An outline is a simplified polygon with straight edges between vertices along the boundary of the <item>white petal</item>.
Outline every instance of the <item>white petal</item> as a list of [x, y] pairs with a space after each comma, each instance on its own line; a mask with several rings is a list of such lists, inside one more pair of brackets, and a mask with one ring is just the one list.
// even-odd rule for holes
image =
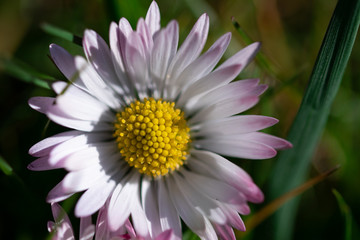
[[98, 99], [113, 109], [119, 109], [121, 105], [120, 99], [118, 94], [117, 96], [114, 91], [108, 88], [105, 82], [101, 78], [91, 65], [82, 57], [76, 55], [75, 60], [75, 64], [79, 72], [79, 76], [85, 85], [88, 90]]
[[166, 76], [167, 69], [175, 54], [177, 49], [178, 41], [178, 25], [176, 21], [171, 21], [166, 28], [159, 31], [156, 35], [154, 39], [154, 46], [151, 54], [150, 61], [150, 71], [153, 78], [158, 82], [159, 82], [159, 86], [162, 86], [161, 89], [163, 88], [162, 84]]
[[[212, 178], [218, 179], [226, 182], [241, 192], [245, 194], [248, 200], [254, 202], [262, 202], [264, 197], [260, 190], [253, 182], [250, 176], [242, 169], [236, 165], [224, 158], [214, 153], [208, 151], [204, 151], [192, 149], [190, 154], [199, 161], [193, 161], [189, 162], [190, 166], [197, 164], [201, 167], [196, 167], [197, 172], [208, 176]], [[195, 170], [193, 167], [192, 170]]]
[[152, 35], [160, 29], [160, 11], [158, 6], [156, 2], [154, 1], [153, 0], [150, 6], [146, 15], [145, 21], [149, 28]]
[[75, 66], [74, 57], [64, 49], [61, 47], [55, 44], [51, 44], [49, 48], [51, 56], [56, 65], [63, 74], [64, 74], [66, 78], [72, 82], [76, 81], [77, 77], [76, 78], [77, 69]]
[[105, 111], [109, 109], [105, 104], [101, 102], [88, 92], [88, 89], [83, 90], [85, 89], [80, 88], [77, 86], [70, 83], [65, 82], [61, 81], [57, 81], [52, 84], [52, 89], [59, 95], [64, 95], [72, 98], [73, 100], [77, 102], [85, 102], [90, 105], [95, 105], [93, 106], [101, 110]]
[[221, 101], [202, 109], [198, 112], [190, 119], [188, 123], [192, 124], [205, 121], [227, 117], [240, 113], [254, 106], [259, 100], [257, 96], [247, 96], [243, 97], [243, 96], [238, 97], [236, 96], [231, 98]]
[[180, 75], [176, 80], [174, 84], [181, 86], [185, 88], [192, 83], [196, 81], [210, 72], [215, 66], [218, 62], [225, 51], [230, 41], [231, 37], [231, 33], [227, 33], [220, 38], [210, 47], [208, 51], [203, 54], [198, 58], [191, 63]]
[[61, 111], [55, 107], [53, 109], [52, 107], [51, 112], [47, 113], [48, 118], [60, 125], [77, 130], [82, 131], [88, 132], [97, 131], [107, 131], [112, 129], [111, 125], [110, 125], [106, 123], [100, 123], [83, 120], [81, 120], [73, 119], [67, 116]]
[[[77, 171], [91, 166], [95, 164], [99, 164], [99, 163], [103, 164], [107, 163], [111, 161], [117, 161], [122, 158], [119, 152], [118, 154], [118, 149], [115, 143], [110, 142], [108, 143], [93, 144], [83, 149], [77, 151], [65, 157], [63, 161], [63, 165], [66, 170], [71, 171]], [[111, 159], [109, 156], [113, 156]]]
[[149, 227], [150, 232], [150, 236], [153, 238], [160, 234], [162, 231], [161, 232], [161, 227], [159, 213], [157, 197], [157, 189], [155, 189], [154, 182], [150, 179], [145, 176], [144, 175], [142, 182], [141, 191], [142, 203], [142, 207], [144, 210], [146, 215], [146, 219]]
[[236, 238], [233, 230], [230, 226], [226, 225], [222, 225], [214, 224], [214, 227], [217, 234], [220, 238], [221, 239], [232, 240], [236, 240]]
[[225, 216], [218, 205], [215, 201], [215, 199], [213, 199], [208, 196], [204, 195], [202, 191], [195, 188], [195, 186], [191, 184], [193, 182], [189, 182], [188, 179], [194, 176], [190, 174], [186, 174], [186, 170], [185, 169], [180, 172], [184, 174], [184, 177], [176, 175], [174, 175], [174, 179], [177, 185], [181, 186], [180, 190], [183, 194], [199, 212], [210, 220], [219, 224], [225, 224], [226, 220]]
[[92, 240], [94, 235], [95, 235], [95, 227], [92, 223], [91, 220], [91, 216], [83, 218], [80, 219], [80, 240]]
[[[135, 231], [136, 231], [137, 237], [142, 237], [140, 238], [148, 239], [149, 237], [148, 220], [140, 202], [140, 189], [138, 189], [133, 199], [132, 198], [133, 203], [131, 206], [131, 216]], [[139, 178], [138, 184], [140, 184], [140, 179], [141, 175], [138, 173], [138, 180]]]
[[72, 138], [80, 135], [82, 133], [79, 131], [66, 131], [44, 139], [31, 147], [29, 150], [29, 154], [36, 157], [39, 157], [47, 155], [55, 146]]
[[114, 231], [124, 224], [126, 220], [129, 216], [132, 208], [134, 198], [136, 197], [139, 190], [139, 176], [134, 170], [132, 176], [127, 179], [123, 179], [117, 186], [112, 194], [109, 204], [108, 210], [107, 214], [108, 214], [109, 227], [111, 231]]
[[169, 74], [169, 82], [172, 83], [179, 75], [192, 61], [198, 57], [203, 48], [206, 41], [209, 27], [209, 17], [204, 13], [198, 20], [189, 34], [179, 49], [179, 50], [175, 56], [169, 67], [168, 76]]
[[36, 171], [40, 171], [51, 170], [61, 168], [65, 167], [64, 166], [64, 161], [59, 161], [55, 164], [50, 164], [48, 155], [47, 157], [42, 157], [30, 163], [27, 167], [29, 170]]
[[169, 195], [169, 191], [168, 191], [163, 179], [161, 179], [156, 181], [156, 182], [158, 189], [158, 197], [157, 195], [158, 202], [159, 214], [161, 226], [163, 231], [170, 229], [172, 228], [175, 239], [180, 240], [182, 239], [182, 233], [180, 219], [177, 211], [173, 204]]
[[[207, 106], [211, 103], [218, 102], [223, 100], [228, 99], [234, 96], [240, 97], [243, 96], [259, 96], [256, 91], [260, 88], [264, 91], [264, 87], [262, 85], [258, 86], [257, 85], [259, 81], [258, 79], [249, 79], [247, 80], [241, 80], [227, 84], [209, 91], [209, 89], [213, 88], [212, 85], [213, 83], [218, 84], [216, 83], [220, 81], [215, 82], [211, 82], [207, 85], [203, 85], [197, 90], [198, 94], [193, 96], [196, 101], [191, 105], [187, 104], [185, 109], [189, 109], [191, 112], [195, 112], [199, 109], [203, 108]], [[224, 70], [219, 70], [219, 72], [225, 70], [226, 68], [222, 69]], [[199, 92], [202, 88], [203, 92]], [[224, 77], [219, 78], [224, 80]], [[201, 94], [205, 92], [207, 94]]]
[[54, 104], [55, 100], [55, 98], [49, 97], [33, 97], [29, 99], [28, 103], [31, 108], [35, 110], [44, 114], [46, 114], [46, 113], [48, 110]]
[[245, 134], [238, 136], [242, 139], [245, 139], [249, 141], [259, 142], [260, 143], [265, 144], [272, 147], [276, 149], [285, 149], [293, 147], [291, 146], [293, 145], [289, 142], [281, 138], [264, 133], [260, 132], [253, 132], [251, 133]]
[[152, 35], [148, 26], [143, 18], [140, 18], [138, 21], [136, 31], [139, 35], [141, 37], [142, 43], [142, 44], [144, 47], [145, 52], [147, 56], [150, 52], [153, 46], [153, 39]]
[[61, 95], [56, 98], [54, 105], [56, 105], [66, 114], [72, 117], [77, 119], [91, 121], [96, 122], [100, 121], [113, 122], [116, 117], [106, 109], [103, 109], [97, 106], [100, 106], [91, 104], [84, 99], [79, 101], [78, 102], [79, 98], [74, 98], [71, 96], [65, 95]]
[[228, 220], [228, 224], [232, 225], [235, 228], [239, 230], [244, 231], [246, 230], [245, 225], [243, 221], [237, 211], [228, 206], [223, 204], [221, 207], [223, 211], [226, 215]]
[[214, 138], [210, 138], [194, 141], [194, 145], [200, 148], [216, 152], [223, 155], [242, 158], [253, 159], [266, 159], [274, 157], [276, 155], [276, 151], [271, 147], [267, 145], [259, 143], [251, 142], [244, 140], [238, 140], [238, 141], [231, 139], [216, 137]]
[[105, 176], [105, 172], [100, 168], [102, 167], [98, 165], [94, 165], [85, 169], [68, 173], [64, 178], [62, 181], [62, 185], [65, 190], [69, 193], [82, 191], [87, 189], [93, 185], [100, 179]]
[[[242, 198], [239, 194], [238, 190], [227, 184], [218, 180], [187, 171], [181, 171], [188, 182], [196, 189], [212, 199], [229, 204], [244, 203], [246, 199]], [[196, 160], [189, 162], [189, 165], [195, 162]]]
[[46, 200], [48, 203], [59, 202], [64, 200], [68, 198], [74, 194], [75, 192], [68, 193], [67, 189], [63, 188], [62, 183], [63, 182], [60, 182], [49, 192], [47, 197]]
[[259, 51], [260, 47], [261, 44], [258, 42], [256, 42], [244, 48], [227, 60], [216, 69], [217, 70], [219, 70], [230, 66], [235, 64], [239, 64], [242, 65], [242, 69], [240, 69], [240, 71], [248, 65], [248, 63], [252, 61], [258, 51]]
[[205, 229], [205, 219], [203, 215], [195, 208], [183, 194], [178, 185], [174, 181], [171, 176], [165, 180], [167, 180], [167, 186], [172, 202], [177, 210], [182, 219], [186, 224], [193, 232], [197, 234], [201, 233], [206, 230]]
[[85, 192], [78, 201], [75, 208], [75, 215], [79, 217], [88, 216], [92, 215], [94, 213], [100, 209], [105, 203], [108, 198], [115, 187], [117, 182], [109, 177], [102, 181], [98, 181]]
[[123, 90], [120, 87], [118, 79], [113, 64], [110, 49], [106, 43], [95, 31], [91, 30], [85, 30], [83, 41], [83, 46], [85, 54], [88, 60], [92, 65], [93, 67], [101, 77], [104, 80], [119, 94], [123, 94]]
[[241, 67], [241, 65], [234, 65], [223, 69], [215, 71], [205, 76], [197, 81], [193, 84], [188, 87], [181, 95], [178, 101], [178, 105], [181, 106], [185, 105], [187, 111], [193, 111], [187, 104], [194, 98], [198, 98], [215, 88], [222, 86], [227, 84], [235, 78], [237, 72]]
[[193, 136], [205, 136], [209, 135], [213, 136], [218, 135], [233, 135], [246, 133], [253, 132], [269, 127], [277, 123], [278, 121], [277, 119], [270, 117], [263, 116], [257, 115], [240, 115], [242, 116], [237, 116], [209, 121], [203, 122], [205, 123], [200, 123], [198, 127], [196, 127], [197, 132], [194, 133]]
[[72, 138], [67, 141], [60, 144], [55, 147], [49, 154], [50, 158], [49, 160], [50, 164], [56, 164], [56, 162], [69, 155], [75, 152], [85, 148], [89, 147], [89, 144], [100, 143], [106, 139], [108, 139], [112, 136], [107, 133], [85, 133], [87, 134], [82, 134]]
[[56, 223], [59, 223], [64, 222], [68, 223], [71, 228], [71, 222], [68, 216], [62, 207], [57, 203], [51, 203], [51, 208], [53, 217]]

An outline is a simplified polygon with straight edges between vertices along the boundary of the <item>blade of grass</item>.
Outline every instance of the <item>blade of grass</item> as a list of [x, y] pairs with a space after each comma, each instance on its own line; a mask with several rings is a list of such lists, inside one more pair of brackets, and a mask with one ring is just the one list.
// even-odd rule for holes
[[33, 69], [29, 66], [22, 62], [18, 60], [14, 59], [9, 60], [9, 59], [0, 58], [0, 64], [4, 71], [5, 72], [10, 75], [16, 78], [25, 82], [34, 84], [34, 85], [48, 89], [50, 89], [49, 82], [55, 80], [54, 78], [38, 72]]
[[12, 167], [8, 164], [2, 156], [0, 156], [0, 168], [4, 173], [4, 174], [8, 176], [12, 175], [13, 171]]
[[[279, 79], [275, 70], [275, 68], [271, 62], [261, 50], [255, 57], [255, 60], [260, 68], [271, 76], [277, 79]], [[245, 45], [249, 45], [254, 42], [251, 38], [246, 32], [240, 25], [236, 20], [235, 17], [232, 17], [232, 23], [235, 28], [241, 37]]]
[[345, 218], [345, 231], [344, 240], [351, 240], [352, 238], [352, 217], [351, 210], [341, 195], [337, 190], [333, 189], [332, 191], [336, 198], [339, 205], [340, 209], [342, 213]]
[[[276, 198], [303, 182], [308, 171], [314, 150], [325, 126], [330, 110], [330, 108], [338, 90], [343, 75], [355, 40], [360, 20], [360, 1], [356, 0], [339, 0], [329, 25], [309, 81], [309, 84], [297, 115], [293, 123], [289, 133], [289, 140], [293, 143], [294, 147], [281, 153], [274, 169], [270, 182], [269, 194], [271, 198]], [[297, 209], [299, 202], [298, 197], [286, 203], [275, 216], [274, 223], [274, 239], [283, 240], [292, 238], [292, 233]]]
[[67, 40], [72, 42], [80, 46], [82, 46], [82, 38], [73, 34], [70, 32], [55, 26], [47, 23], [42, 23], [40, 26], [41, 29], [45, 32], [51, 35]]
[[187, 230], [183, 235], [183, 240], [199, 240], [200, 238], [190, 230]]

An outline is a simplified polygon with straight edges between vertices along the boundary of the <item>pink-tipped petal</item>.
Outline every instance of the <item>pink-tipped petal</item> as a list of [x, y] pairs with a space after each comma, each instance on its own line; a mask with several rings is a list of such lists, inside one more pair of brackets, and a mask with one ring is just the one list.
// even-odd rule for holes
[[78, 71], [75, 65], [74, 58], [71, 54], [61, 47], [55, 44], [51, 44], [49, 48], [51, 57], [59, 69], [64, 75], [67, 79], [73, 82], [77, 81], [77, 71]]
[[214, 138], [210, 139], [198, 140], [194, 141], [194, 145], [198, 146], [199, 148], [208, 150], [227, 156], [251, 159], [266, 159], [271, 158], [275, 156], [277, 152], [271, 147], [267, 145], [260, 143], [251, 142], [244, 140], [240, 141], [240, 140], [236, 141], [232, 139], [220, 138]]
[[68, 132], [63, 132], [47, 138], [43, 140], [32, 146], [29, 150], [29, 154], [36, 157], [40, 157], [48, 155], [51, 150], [57, 145], [68, 140], [80, 135], [82, 133], [79, 131], [66, 131]]
[[191, 64], [193, 60], [197, 58], [202, 50], [206, 41], [209, 27], [209, 18], [207, 14], [203, 14], [198, 20], [189, 34], [179, 49], [179, 50], [175, 56], [169, 67], [168, 74], [170, 77], [169, 82], [173, 82], [186, 67]]
[[240, 64], [242, 65], [242, 69], [239, 70], [238, 74], [239, 74], [241, 70], [247, 66], [249, 62], [251, 62], [254, 57], [259, 50], [261, 45], [259, 42], [255, 42], [244, 48], [227, 60], [216, 69], [215, 71], [235, 64]]
[[[226, 182], [232, 186], [237, 189], [246, 196], [247, 200], [253, 202], [263, 202], [263, 195], [259, 188], [254, 184], [250, 176], [246, 172], [236, 165], [232, 163], [226, 159], [212, 152], [199, 150], [192, 150], [191, 153], [196, 159], [198, 161], [193, 161], [190, 163], [190, 167], [194, 165], [193, 171], [203, 174], [212, 178], [218, 179]], [[194, 163], [199, 165], [199, 167], [195, 167]]]
[[39, 112], [46, 114], [46, 113], [50, 107], [54, 104], [55, 100], [55, 98], [49, 97], [33, 97], [29, 99], [28, 103], [30, 107]]
[[286, 140], [281, 138], [264, 133], [260, 132], [253, 132], [251, 133], [245, 134], [244, 136], [240, 136], [244, 139], [246, 139], [249, 141], [259, 142], [260, 143], [265, 144], [272, 147], [276, 149], [285, 149], [292, 148], [292, 144]]
[[[259, 96], [258, 91], [260, 87], [264, 91], [263, 86], [258, 86], [259, 79], [249, 79], [247, 80], [243, 80], [237, 81], [215, 88], [211, 86], [214, 82], [216, 84], [221, 81], [212, 81], [210, 85], [202, 84], [203, 91], [207, 94], [201, 95], [198, 97], [196, 102], [189, 106], [189, 103], [187, 107], [192, 112], [198, 111], [198, 110], [206, 107], [209, 103], [218, 102], [231, 98], [234, 96], [240, 97], [253, 96]], [[223, 70], [219, 70], [220, 73]], [[210, 92], [209, 89], [213, 89]], [[223, 80], [225, 78], [220, 78]]]
[[[193, 175], [188, 174], [185, 178], [178, 175], [174, 175], [174, 179], [177, 185], [181, 185], [181, 188], [179, 188], [182, 193], [189, 201], [200, 213], [211, 221], [220, 224], [225, 224], [226, 218], [224, 214], [221, 210], [219, 206], [217, 201], [207, 195], [203, 194], [203, 192], [196, 189], [188, 178], [191, 178]], [[187, 173], [184, 169], [181, 173]]]
[[225, 117], [229, 117], [236, 114], [247, 110], [254, 106], [258, 102], [259, 98], [256, 96], [252, 96], [238, 97], [236, 96], [231, 98], [221, 101], [202, 109], [198, 112], [189, 120], [189, 124], [193, 124], [210, 120], [220, 119]]
[[217, 234], [220, 238], [221, 239], [232, 240], [236, 240], [236, 238], [233, 230], [230, 226], [226, 225], [222, 225], [214, 224], [214, 228]]
[[159, 86], [164, 81], [167, 69], [176, 52], [178, 43], [178, 23], [175, 21], [171, 21], [166, 28], [162, 30], [157, 33], [154, 39], [154, 47], [153, 47], [150, 59], [150, 71], [153, 76], [159, 82]]
[[209, 73], [215, 66], [218, 62], [225, 51], [230, 41], [231, 37], [231, 33], [227, 33], [221, 37], [210, 47], [208, 51], [203, 54], [198, 58], [191, 64], [186, 68], [184, 70], [177, 79], [174, 83], [175, 84], [185, 88], [191, 84]]
[[92, 240], [94, 235], [95, 235], [95, 227], [92, 223], [91, 216], [89, 216], [80, 219], [80, 229], [79, 240]]
[[248, 133], [253, 132], [264, 129], [273, 125], [279, 121], [277, 119], [270, 117], [263, 116], [257, 115], [242, 115], [240, 116], [235, 116], [227, 118], [219, 119], [205, 122], [199, 126], [198, 132], [193, 135], [196, 136], [203, 136], [230, 135]]
[[55, 164], [50, 164], [49, 161], [49, 157], [42, 157], [34, 161], [27, 166], [28, 169], [34, 171], [40, 171], [51, 170], [61, 168], [65, 167], [64, 166], [64, 162], [62, 161], [60, 161]]
[[168, 230], [167, 230], [163, 232], [156, 237], [156, 240], [173, 240], [175, 239], [173, 235], [173, 231], [170, 229]]
[[197, 81], [184, 91], [181, 95], [177, 103], [181, 106], [185, 105], [186, 109], [186, 112], [192, 113], [197, 110], [190, 105], [189, 104], [193, 98], [198, 98], [202, 96], [211, 90], [219, 86], [223, 86], [234, 79], [236, 71], [241, 68], [241, 65], [234, 65], [211, 73], [205, 76]]
[[83, 41], [83, 46], [85, 54], [88, 60], [103, 79], [116, 84], [117, 77], [115, 71], [113, 67], [110, 51], [108, 46], [104, 40], [93, 30], [85, 30]]
[[154, 35], [160, 28], [160, 11], [156, 1], [153, 1], [150, 6], [146, 15], [145, 22], [150, 30], [151, 35]]

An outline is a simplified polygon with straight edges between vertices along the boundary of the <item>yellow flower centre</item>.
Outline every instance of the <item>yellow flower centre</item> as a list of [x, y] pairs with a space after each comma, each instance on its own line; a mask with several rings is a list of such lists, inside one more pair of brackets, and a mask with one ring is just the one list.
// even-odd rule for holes
[[176, 109], [174, 103], [161, 100], [155, 100], [152, 98], [145, 98], [142, 102], [136, 101], [132, 103], [121, 112], [116, 114], [117, 120], [115, 124], [115, 130], [114, 135], [116, 138], [117, 144], [121, 154], [131, 167], [135, 167], [140, 173], [155, 177], [161, 175], [163, 176], [183, 165], [188, 153], [188, 144], [190, 141], [189, 128], [184, 117], [184, 113], [180, 109]]

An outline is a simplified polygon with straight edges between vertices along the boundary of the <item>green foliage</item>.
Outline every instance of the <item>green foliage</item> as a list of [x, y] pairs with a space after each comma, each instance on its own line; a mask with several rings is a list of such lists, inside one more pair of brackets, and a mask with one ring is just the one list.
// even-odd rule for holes
[[337, 190], [333, 189], [333, 194], [334, 194], [336, 198], [341, 211], [345, 219], [345, 229], [344, 240], [351, 240], [352, 238], [352, 221], [353, 221], [352, 217], [351, 210], [341, 195]]
[[6, 159], [2, 159], [4, 158], [0, 156], [0, 168], [4, 173], [5, 174], [9, 176], [12, 175], [13, 171], [12, 167], [4, 160]]
[[[274, 169], [270, 185], [270, 193], [273, 198], [279, 196], [300, 184], [305, 179], [309, 169], [311, 159], [315, 148], [326, 124], [330, 109], [341, 82], [356, 36], [360, 19], [360, 1], [356, 0], [340, 0], [337, 5], [330, 23], [311, 76], [308, 87], [297, 115], [292, 125], [288, 139], [293, 143], [294, 147], [281, 153]], [[284, 205], [276, 215], [275, 224], [275, 239], [291, 239], [299, 198], [297, 198]]]
[[45, 32], [56, 37], [58, 37], [68, 41], [70, 41], [81, 46], [82, 46], [82, 38], [71, 33], [65, 30], [55, 26], [47, 23], [43, 23], [41, 26], [41, 27], [43, 30]]
[[43, 88], [50, 89], [49, 84], [50, 81], [55, 79], [54, 78], [40, 73], [33, 69], [31, 67], [20, 61], [15, 59], [10, 60], [2, 58], [0, 58], [0, 64], [3, 68], [5, 72], [14, 77], [25, 82], [34, 84], [35, 85]]

